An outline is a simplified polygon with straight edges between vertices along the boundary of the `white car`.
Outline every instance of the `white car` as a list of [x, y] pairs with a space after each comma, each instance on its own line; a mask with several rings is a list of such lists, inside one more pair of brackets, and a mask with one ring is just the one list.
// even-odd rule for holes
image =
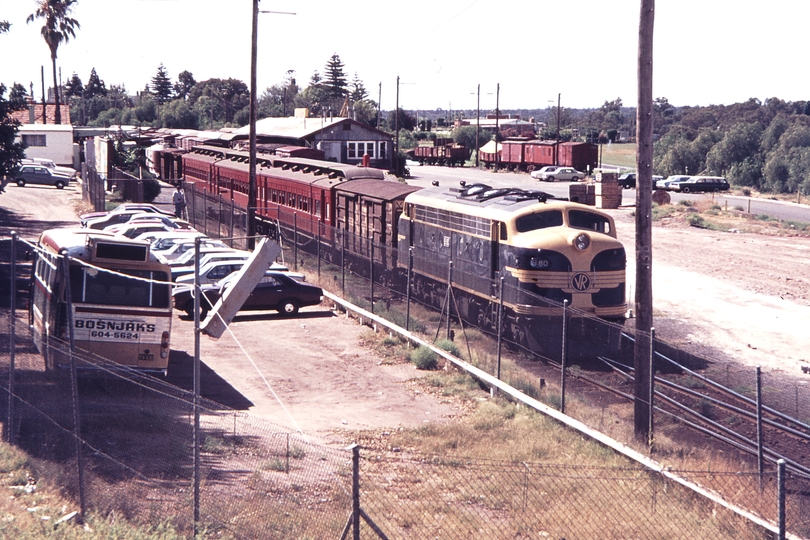
[[545, 171], [539, 175], [538, 179], [545, 181], [578, 181], [586, 177], [585, 173], [580, 172], [570, 167], [554, 167], [552, 170]]
[[541, 168], [533, 171], [530, 174], [531, 177], [538, 180], [542, 179], [543, 175], [556, 170], [560, 167], [554, 166], [545, 166]]
[[79, 173], [74, 169], [70, 167], [57, 166], [53, 160], [44, 158], [27, 158], [20, 161], [22, 165], [28, 164], [42, 166], [47, 168], [58, 174], [65, 175], [75, 179], [79, 177]]

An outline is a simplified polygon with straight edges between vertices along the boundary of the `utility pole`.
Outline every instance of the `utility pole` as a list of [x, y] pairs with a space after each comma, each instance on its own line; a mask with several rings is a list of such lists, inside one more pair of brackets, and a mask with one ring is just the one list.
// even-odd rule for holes
[[475, 154], [476, 152], [475, 167], [478, 168], [479, 166], [479, 152], [480, 144], [479, 140], [480, 126], [480, 82], [477, 86], [477, 105], [476, 128], [476, 145]]
[[394, 149], [395, 171], [397, 177], [401, 176], [401, 170], [399, 156], [399, 93], [400, 77], [397, 75], [396, 94], [395, 119], [395, 139], [394, 143], [395, 149]]
[[652, 137], [653, 123], [652, 119], [653, 39], [655, 0], [641, 0], [639, 27], [638, 68], [637, 141], [637, 176], [638, 188], [636, 192], [636, 292], [635, 296], [636, 314], [636, 336], [634, 350], [635, 383], [634, 390], [634, 430], [637, 440], [649, 444], [649, 412], [648, 397], [650, 381], [654, 374], [650, 365], [651, 341], [649, 337], [653, 323], [652, 302], [652, 239], [651, 228], [652, 162], [653, 152]]
[[247, 246], [252, 251], [255, 247], [256, 222], [255, 224], [256, 196], [256, 117], [257, 101], [256, 97], [257, 87], [257, 35], [259, 4], [259, 0], [253, 0], [252, 22], [251, 58], [249, 121], [249, 175], [248, 200], [246, 216]]
[[560, 133], [560, 129], [561, 111], [560, 107], [561, 101], [561, 93], [558, 93], [557, 119], [556, 138], [555, 153], [555, 157], [554, 164], [559, 166], [559, 155]]
[[498, 141], [500, 135], [499, 132], [499, 115], [500, 117], [499, 108], [499, 83], [497, 83], [496, 90], [496, 111], [495, 109], [496, 117], [495, 145], [495, 160], [494, 171], [497, 172], [499, 168], [499, 164]]

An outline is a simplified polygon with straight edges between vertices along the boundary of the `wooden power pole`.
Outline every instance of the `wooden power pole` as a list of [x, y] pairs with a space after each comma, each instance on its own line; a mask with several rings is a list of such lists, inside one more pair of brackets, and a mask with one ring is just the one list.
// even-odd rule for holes
[[645, 443], [649, 442], [649, 409], [648, 405], [650, 377], [654, 376], [650, 368], [650, 332], [653, 325], [652, 298], [652, 239], [651, 230], [652, 168], [653, 148], [652, 144], [653, 124], [652, 110], [653, 104], [652, 82], [653, 78], [653, 54], [654, 0], [641, 0], [639, 28], [638, 61], [638, 98], [636, 123], [637, 159], [636, 232], [636, 289], [635, 300], [636, 322], [636, 336], [634, 354], [635, 381], [634, 396], [634, 431], [637, 438]]

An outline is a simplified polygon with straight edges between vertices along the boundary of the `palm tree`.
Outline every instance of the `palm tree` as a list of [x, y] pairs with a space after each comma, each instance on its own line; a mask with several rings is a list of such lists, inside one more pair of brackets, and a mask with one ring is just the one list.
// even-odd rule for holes
[[77, 0], [38, 0], [37, 10], [26, 19], [29, 24], [36, 19], [44, 20], [41, 33], [51, 52], [56, 107], [55, 116], [55, 124], [61, 124], [61, 114], [59, 90], [56, 65], [57, 49], [62, 42], [67, 42], [71, 37], [75, 37], [75, 29], [81, 28], [79, 22], [75, 19], [68, 16]]

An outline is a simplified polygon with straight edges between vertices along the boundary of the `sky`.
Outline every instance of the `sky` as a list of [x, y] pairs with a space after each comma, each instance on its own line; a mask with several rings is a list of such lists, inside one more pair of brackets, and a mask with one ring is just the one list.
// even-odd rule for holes
[[[259, 92], [284, 80], [288, 70], [294, 70], [299, 87], [305, 87], [316, 70], [323, 74], [329, 58], [337, 52], [350, 81], [356, 72], [374, 101], [380, 101], [383, 110], [394, 110], [399, 76], [399, 106], [408, 110], [475, 109], [480, 90], [480, 110], [499, 109], [531, 109], [553, 107], [596, 108], [619, 97], [626, 106], [635, 106], [637, 98], [637, 55], [640, 0], [353, 0], [345, 3], [331, 0], [261, 1], [259, 14], [257, 83]], [[810, 3], [800, 0], [771, 0], [767, 3], [724, 0], [660, 0], [656, 2], [653, 61], [653, 97], [664, 97], [675, 106], [702, 106], [776, 97], [787, 101], [810, 100], [810, 76], [803, 61]], [[131, 93], [144, 89], [163, 62], [173, 83], [181, 71], [190, 71], [196, 80], [232, 77], [250, 83], [251, 0], [77, 0], [72, 16], [82, 24], [75, 37], [58, 48], [58, 62], [64, 84], [76, 72], [85, 84], [93, 67], [106, 85], [123, 85]], [[40, 34], [41, 21], [24, 22], [36, 10], [37, 0], [0, 0], [0, 19], [13, 23], [9, 33], [0, 35], [0, 83], [34, 85], [35, 98], [41, 99], [41, 70], [44, 65], [47, 87], [52, 79], [50, 52]]]

